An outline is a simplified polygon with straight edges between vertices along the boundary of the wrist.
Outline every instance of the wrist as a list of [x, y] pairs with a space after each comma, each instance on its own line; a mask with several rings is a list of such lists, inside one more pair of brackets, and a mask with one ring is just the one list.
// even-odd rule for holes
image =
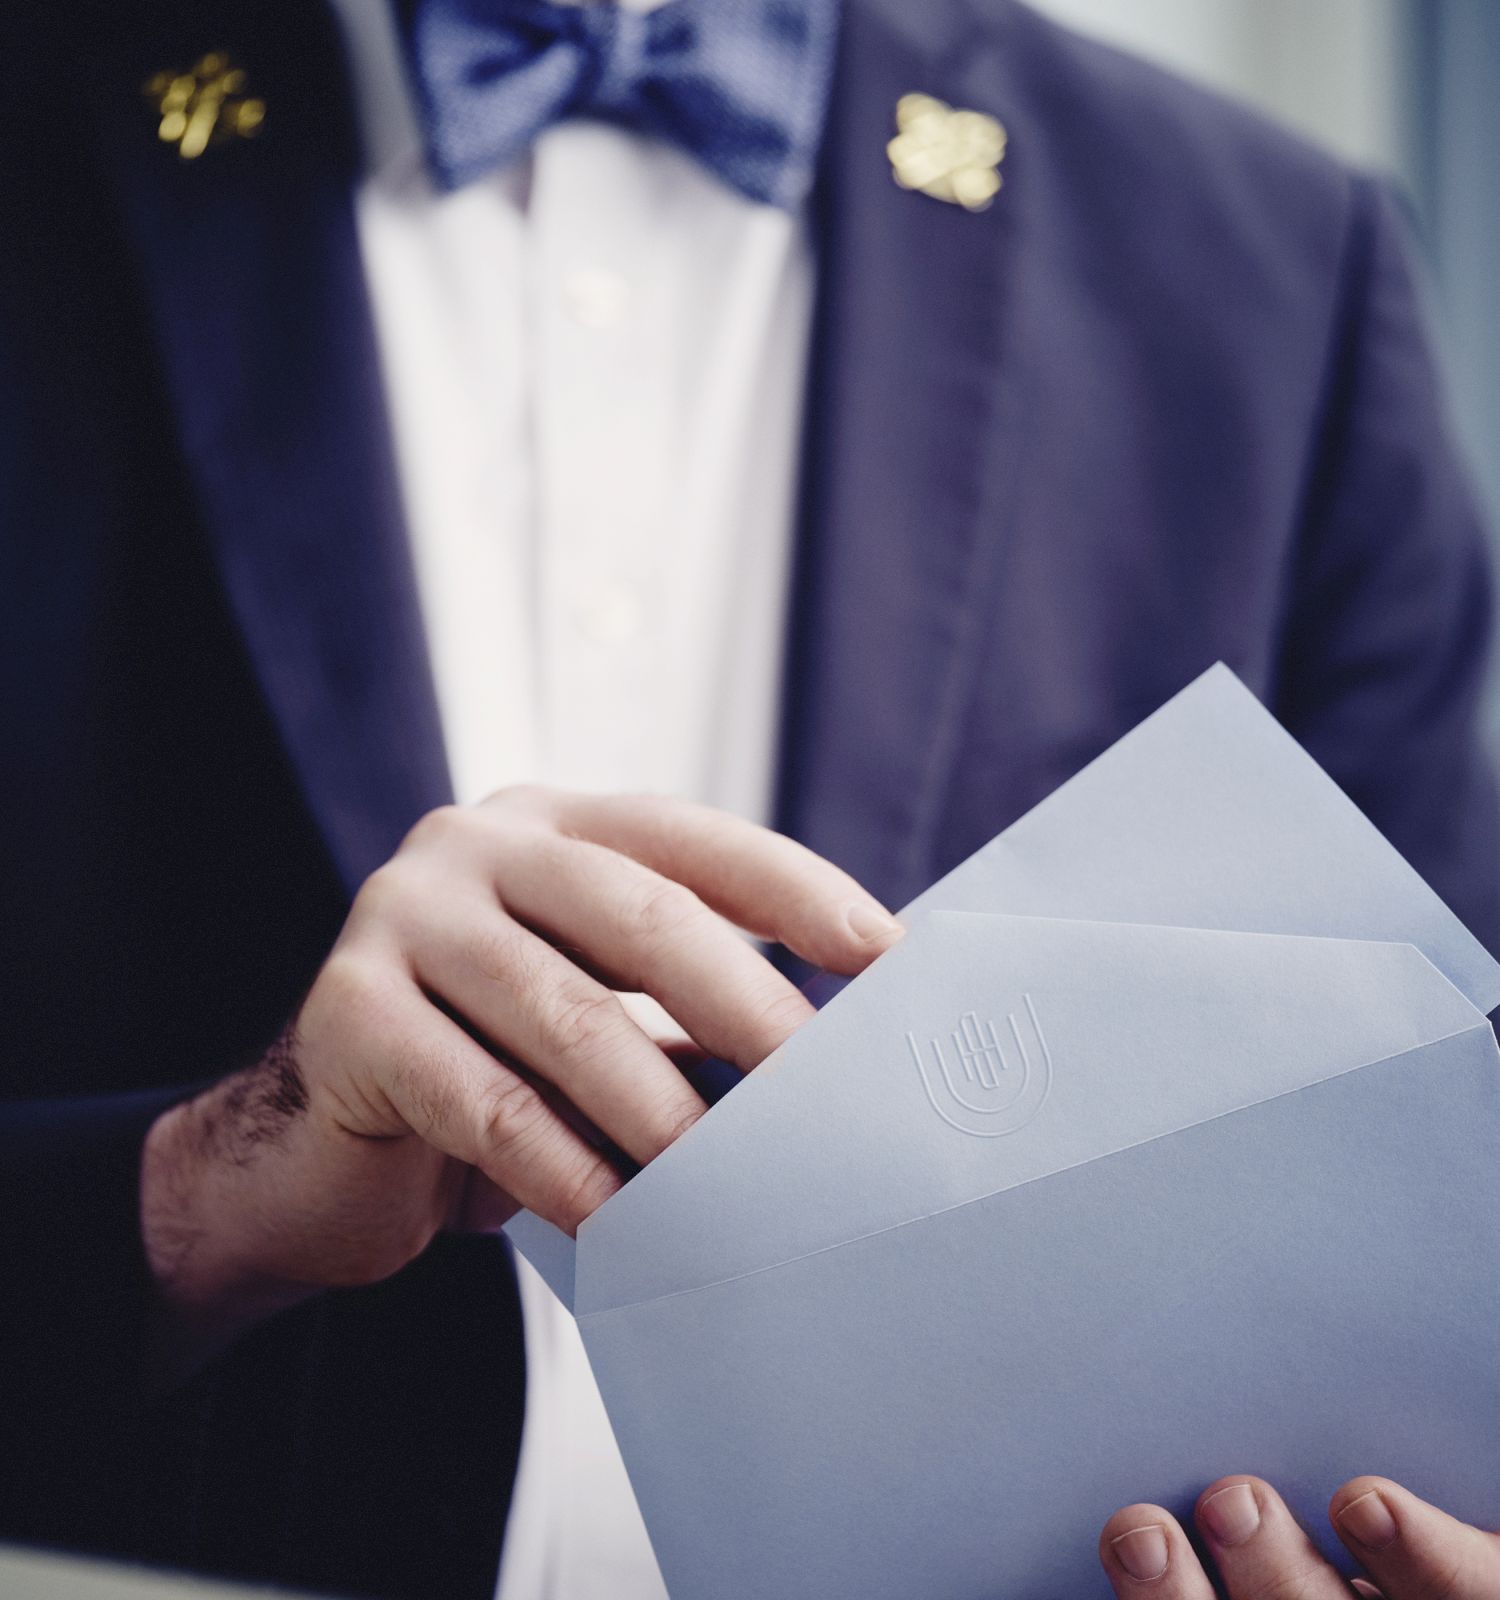
[[149, 1130], [141, 1153], [140, 1218], [145, 1258], [157, 1291], [156, 1359], [168, 1369], [190, 1368], [223, 1348], [251, 1326], [315, 1294], [318, 1285], [297, 1280], [276, 1267], [274, 1245], [278, 1222], [272, 1205], [277, 1193], [276, 1151], [236, 1154], [224, 1149], [225, 1118], [233, 1113], [237, 1079], [232, 1079], [162, 1114]]

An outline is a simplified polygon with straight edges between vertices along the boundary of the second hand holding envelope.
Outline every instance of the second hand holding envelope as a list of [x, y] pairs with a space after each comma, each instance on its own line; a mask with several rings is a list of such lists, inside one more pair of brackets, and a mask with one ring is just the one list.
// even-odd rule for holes
[[1500, 1056], [1484, 1013], [1500, 1003], [1500, 968], [1226, 668], [1214, 669], [906, 909], [907, 936], [583, 1225], [576, 1243], [524, 1213], [507, 1230], [575, 1313], [667, 1584], [676, 1600], [1067, 1600], [1103, 1591], [1095, 1539], [1112, 1510], [1144, 1498], [1187, 1514], [1201, 1487], [1229, 1470], [1267, 1476], [1314, 1531], [1337, 1484], [1360, 1471], [1389, 1474], [1468, 1521], [1500, 1522]]

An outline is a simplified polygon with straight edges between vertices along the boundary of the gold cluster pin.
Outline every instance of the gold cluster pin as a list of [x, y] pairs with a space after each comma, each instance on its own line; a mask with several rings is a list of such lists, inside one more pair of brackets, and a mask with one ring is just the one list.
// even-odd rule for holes
[[897, 136], [886, 146], [897, 185], [976, 212], [987, 208], [1003, 184], [998, 168], [1005, 154], [1007, 135], [1002, 123], [986, 113], [955, 108], [929, 94], [911, 93], [902, 96], [896, 107]]
[[247, 80], [246, 71], [232, 64], [226, 52], [217, 50], [204, 55], [186, 72], [163, 71], [154, 75], [142, 88], [159, 115], [158, 137], [164, 142], [176, 145], [181, 160], [196, 160], [210, 145], [235, 137], [251, 137], [259, 131], [265, 118], [265, 101], [243, 95]]

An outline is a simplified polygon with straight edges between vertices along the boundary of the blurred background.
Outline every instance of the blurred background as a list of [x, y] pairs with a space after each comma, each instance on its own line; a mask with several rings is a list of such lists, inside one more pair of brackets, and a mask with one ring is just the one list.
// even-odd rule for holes
[[[1488, 504], [1492, 533], [1500, 542], [1500, 0], [1031, 0], [1056, 18], [1238, 97], [1357, 164], [1390, 174], [1410, 206], [1433, 286], [1433, 320], [1441, 340], [1451, 396], [1476, 480]], [[1500, 666], [1492, 671], [1489, 729], [1500, 756]]]

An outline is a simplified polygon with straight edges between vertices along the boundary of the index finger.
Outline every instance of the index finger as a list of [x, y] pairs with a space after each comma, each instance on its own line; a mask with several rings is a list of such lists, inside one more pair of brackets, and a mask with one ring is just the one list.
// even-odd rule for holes
[[652, 796], [569, 796], [561, 800], [558, 822], [566, 832], [610, 848], [693, 890], [703, 901], [738, 926], [764, 939], [780, 942], [807, 961], [839, 974], [856, 974], [900, 937], [902, 930], [895, 918], [848, 874], [793, 839], [715, 809], [682, 800]]

